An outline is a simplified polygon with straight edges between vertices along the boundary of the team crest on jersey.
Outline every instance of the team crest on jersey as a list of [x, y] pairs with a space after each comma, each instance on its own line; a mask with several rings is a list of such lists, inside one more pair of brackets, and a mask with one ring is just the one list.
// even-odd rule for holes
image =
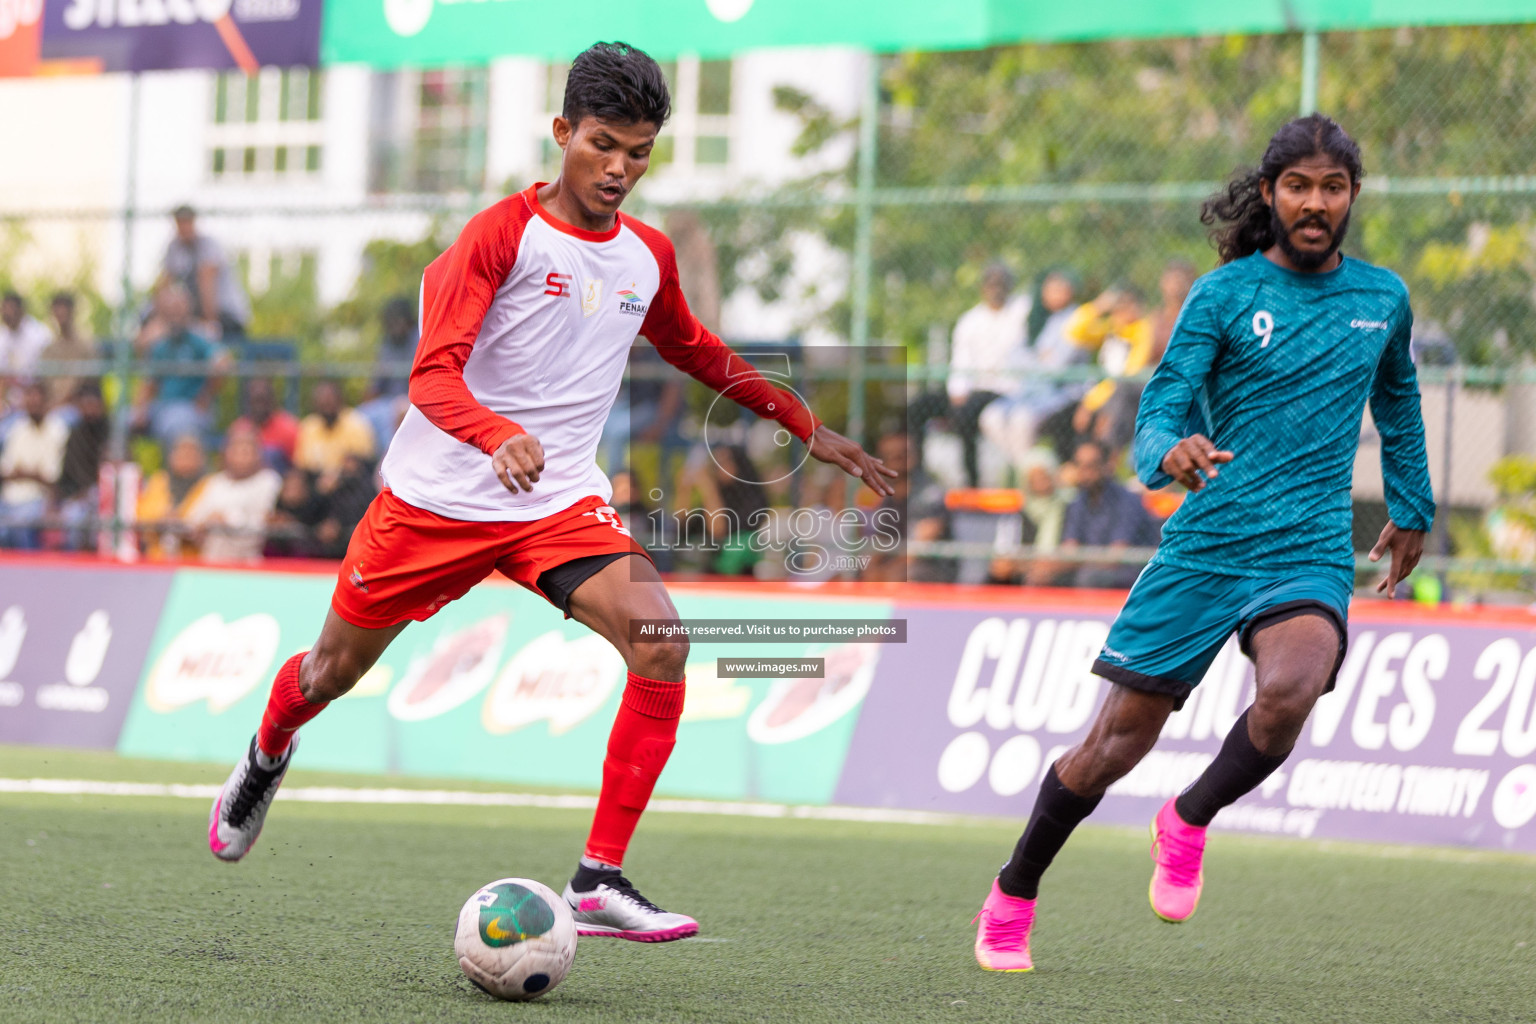
[[581, 309], [584, 317], [590, 317], [599, 311], [601, 307], [601, 297], [603, 293], [603, 281], [599, 279], [589, 279], [584, 281], [581, 296]]
[[617, 293], [619, 300], [619, 311], [624, 314], [644, 317], [648, 310], [648, 306], [641, 296], [634, 291], [636, 283], [632, 282], [629, 287], [620, 289]]

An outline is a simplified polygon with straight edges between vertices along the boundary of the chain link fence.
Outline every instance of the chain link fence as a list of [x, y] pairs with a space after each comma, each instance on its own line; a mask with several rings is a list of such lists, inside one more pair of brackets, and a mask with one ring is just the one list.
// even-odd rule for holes
[[[774, 104], [800, 120], [800, 154], [855, 153], [839, 168], [766, 191], [682, 205], [633, 200], [637, 212], [675, 236], [685, 288], [702, 318], [731, 340], [808, 347], [865, 343], [901, 353], [900, 363], [802, 360], [795, 373], [842, 389], [837, 424], [872, 447], [892, 433], [911, 432], [926, 497], [908, 546], [908, 577], [1066, 584], [1118, 577], [1107, 569], [1145, 560], [1144, 544], [1107, 551], [1062, 550], [1059, 518], [1074, 486], [1074, 443], [1085, 433], [1107, 441], [1118, 459], [1137, 388], [1155, 362], [1107, 344], [1058, 369], [1001, 369], [982, 390], [1049, 397], [1029, 430], [955, 401], [950, 383], [956, 323], [981, 301], [991, 267], [1005, 268], [1031, 308], [1021, 328], [1031, 345], [1092, 299], [1121, 318], [1112, 334], [1141, 319], [1154, 339], [1164, 340], [1188, 276], [1215, 266], [1198, 206], [1234, 169], [1255, 164], [1273, 130], [1306, 104], [1335, 116], [1361, 143], [1367, 174], [1344, 250], [1397, 271], [1410, 286], [1432, 476], [1441, 512], [1422, 575], [1432, 596], [1528, 600], [1536, 572], [1536, 233], [1536, 25], [1001, 47], [977, 52], [888, 55], [877, 60], [863, 117], [839, 115], [810, 93], [781, 87]], [[249, 403], [248, 380], [276, 375], [278, 404], [308, 413], [316, 379], [341, 379], [347, 405], [376, 401], [398, 368], [374, 366], [387, 302], [414, 296], [420, 271], [490, 193], [380, 198], [349, 209], [227, 208], [204, 211], [206, 231], [267, 239], [239, 256], [255, 305], [250, 333], [265, 344], [239, 350], [212, 398], [211, 447]], [[0, 234], [0, 275], [40, 309], [55, 289], [74, 289], [93, 336], [125, 339], [137, 323], [142, 293], [125, 306], [106, 301], [99, 284], [124, 254], [124, 211], [8, 217]], [[677, 432], [635, 422], [636, 449], [603, 448], [603, 459], [641, 466], [650, 483], [668, 482], [700, 435], [698, 399], [690, 397]], [[146, 369], [126, 342], [106, 352], [106, 400], [118, 424], [111, 456], [135, 458], [151, 477], [166, 455], [131, 432], [132, 378]], [[1373, 430], [1366, 422], [1355, 477], [1356, 549], [1367, 550], [1386, 519]], [[350, 261], [327, 266], [293, 250], [292, 238], [347, 238]], [[1102, 377], [1120, 378], [1117, 395], [1083, 415], [1082, 402]], [[1145, 496], [1153, 519], [1170, 513], [1177, 496]]]

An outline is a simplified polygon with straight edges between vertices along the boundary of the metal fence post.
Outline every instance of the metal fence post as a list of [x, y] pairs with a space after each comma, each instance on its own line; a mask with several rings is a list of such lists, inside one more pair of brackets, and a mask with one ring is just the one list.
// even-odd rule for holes
[[[877, 156], [880, 95], [880, 58], [878, 53], [870, 52], [860, 116], [856, 194], [856, 229], [852, 273], [852, 312], [849, 378], [850, 385], [848, 435], [858, 441], [864, 440], [866, 354], [863, 349], [869, 343], [874, 193], [877, 183]], [[850, 491], [857, 485], [850, 481]]]
[[1317, 108], [1318, 80], [1319, 76], [1319, 36], [1316, 30], [1306, 30], [1303, 35], [1302, 72], [1300, 108], [1300, 115], [1304, 117], [1315, 112]]

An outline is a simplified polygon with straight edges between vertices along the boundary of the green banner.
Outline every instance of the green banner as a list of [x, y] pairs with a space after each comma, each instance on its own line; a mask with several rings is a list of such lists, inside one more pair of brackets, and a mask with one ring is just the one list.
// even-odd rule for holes
[[[598, 788], [608, 733], [624, 686], [625, 664], [611, 645], [522, 588], [492, 583], [477, 588], [427, 621], [407, 628], [355, 690], [305, 728], [301, 761], [305, 768], [470, 778], [526, 784]], [[695, 644], [688, 669], [688, 695], [677, 747], [658, 790], [672, 795], [810, 803], [829, 803], [878, 660], [901, 649], [868, 643], [787, 643]], [[334, 580], [330, 577], [185, 570], [176, 574], [118, 749], [126, 755], [233, 762], [249, 740], [262, 714], [273, 675], [283, 660], [310, 645], [324, 617]], [[887, 618], [890, 604], [744, 597], [695, 591], [673, 595], [684, 618]], [[826, 678], [803, 680], [720, 679], [715, 669], [719, 657], [825, 657]]]
[[383, 67], [478, 63], [509, 54], [566, 60], [599, 39], [628, 41], [662, 60], [686, 53], [715, 58], [764, 47], [835, 44], [883, 51], [966, 49], [1001, 43], [1372, 28], [1405, 25], [1488, 24], [1536, 20], [1536, 0], [1465, 0], [1457, 5], [1440, 0], [1192, 0], [1125, 0], [1078, 5], [1042, 0], [837, 0], [646, 0], [604, 9], [600, 19], [552, 16], [549, 6], [529, 0], [326, 0], [321, 59], [327, 62], [361, 62]]

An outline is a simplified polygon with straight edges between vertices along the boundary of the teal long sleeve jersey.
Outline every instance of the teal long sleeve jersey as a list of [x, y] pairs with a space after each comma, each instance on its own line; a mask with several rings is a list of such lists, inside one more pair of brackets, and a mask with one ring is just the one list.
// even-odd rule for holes
[[1347, 257], [1332, 271], [1310, 274], [1288, 271], [1256, 252], [1199, 278], [1188, 295], [1163, 360], [1145, 388], [1138, 413], [1134, 458], [1139, 477], [1151, 488], [1172, 482], [1161, 466], [1164, 455], [1182, 438], [1198, 431], [1235, 456], [1202, 490], [1189, 494], [1167, 525], [1153, 561], [1221, 575], [1266, 576], [1302, 568], [1335, 568], [1353, 578], [1351, 482], [1365, 402], [1368, 398], [1381, 442], [1381, 464], [1389, 515], [1400, 529], [1429, 530], [1434, 514], [1417, 380], [1409, 349], [1412, 319], [1406, 286], [1393, 272]]

